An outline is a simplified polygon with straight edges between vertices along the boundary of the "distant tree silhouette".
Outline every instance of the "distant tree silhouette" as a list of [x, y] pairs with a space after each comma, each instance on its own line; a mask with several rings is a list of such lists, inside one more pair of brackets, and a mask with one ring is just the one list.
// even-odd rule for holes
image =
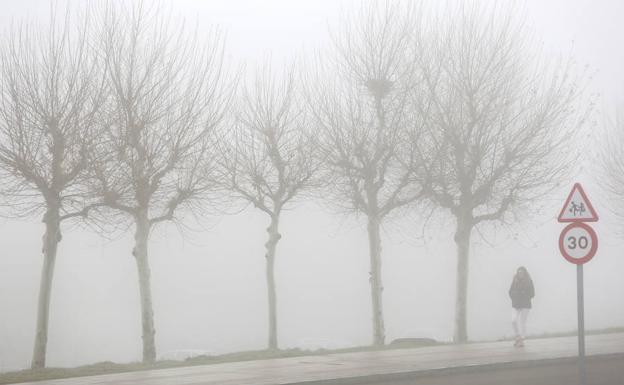
[[183, 214], [200, 210], [205, 199], [218, 189], [215, 176], [217, 150], [215, 133], [223, 118], [231, 98], [233, 85], [229, 83], [223, 64], [224, 41], [219, 33], [214, 31], [204, 41], [186, 32], [181, 21], [167, 14], [165, 9], [156, 4], [148, 5], [140, 0], [129, 5], [121, 2], [104, 3], [101, 9], [96, 40], [102, 60], [106, 68], [106, 84], [110, 91], [107, 102], [107, 129], [98, 142], [90, 163], [94, 184], [93, 189], [101, 198], [101, 203], [111, 210], [103, 211], [119, 215], [107, 217], [131, 221], [135, 229], [133, 255], [137, 264], [141, 303], [143, 362], [154, 362], [156, 355], [155, 333], [148, 248], [148, 242], [154, 228], [163, 222], [183, 220]]
[[279, 74], [274, 73], [270, 65], [265, 64], [263, 68], [257, 71], [252, 81], [245, 85], [238, 107], [234, 128], [224, 141], [225, 145], [221, 159], [224, 165], [225, 175], [223, 179], [227, 187], [240, 199], [249, 203], [269, 216], [268, 239], [266, 245], [266, 268], [268, 295], [269, 330], [268, 347], [272, 350], [278, 350], [277, 305], [274, 269], [277, 245], [280, 239], [279, 224], [282, 212], [295, 204], [307, 190], [318, 185], [318, 181], [314, 178], [319, 166], [316, 141], [311, 134], [309, 120], [301, 96], [294, 67], [287, 68]]
[[15, 215], [24, 216], [43, 214], [42, 222], [46, 225], [43, 240], [43, 265], [40, 285], [32, 369], [45, 368], [51, 293], [58, 246], [61, 240], [61, 224], [68, 220], [85, 216], [92, 207], [86, 182], [87, 155], [99, 134], [98, 127], [99, 114], [103, 98], [102, 69], [97, 62], [88, 43], [90, 18], [84, 13], [77, 24], [67, 11], [64, 18], [57, 16], [58, 9], [53, 8], [48, 25], [22, 24], [12, 28], [2, 41], [0, 49], [0, 164], [1, 192], [9, 201]]
[[412, 145], [421, 139], [422, 126], [419, 118], [410, 106], [413, 87], [417, 80], [411, 56], [420, 25], [419, 7], [416, 2], [372, 1], [364, 4], [359, 11], [342, 19], [332, 35], [332, 49], [321, 53], [306, 80], [307, 96], [310, 108], [316, 119], [321, 151], [325, 160], [325, 177], [328, 181], [327, 193], [324, 197], [340, 208], [366, 217], [369, 243], [371, 297], [373, 318], [373, 345], [383, 345], [385, 341], [381, 246], [381, 228], [384, 221], [390, 214], [423, 198], [422, 184], [426, 182], [426, 146]]
[[575, 134], [588, 110], [580, 104], [582, 93], [582, 78], [573, 76], [571, 62], [552, 61], [541, 55], [516, 7], [489, 6], [468, 2], [449, 9], [433, 23], [425, 43], [414, 57], [425, 80], [418, 91], [424, 104], [418, 108], [434, 138], [439, 154], [435, 159], [432, 182], [427, 188], [427, 194], [438, 206], [449, 210], [456, 220], [455, 239], [458, 256], [454, 342], [467, 342], [467, 308], [470, 242], [474, 228], [486, 222], [504, 221], [507, 215], [525, 208], [541, 196], [550, 191], [569, 175], [571, 160], [579, 152], [575, 142]]

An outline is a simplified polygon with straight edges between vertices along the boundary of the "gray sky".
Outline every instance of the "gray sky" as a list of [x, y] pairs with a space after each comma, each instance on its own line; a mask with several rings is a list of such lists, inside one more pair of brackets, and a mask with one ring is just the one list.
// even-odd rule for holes
[[[238, 215], [213, 220], [210, 228], [181, 236], [175, 227], [161, 228], [152, 239], [151, 254], [158, 349], [162, 353], [176, 349], [206, 349], [215, 353], [264, 348], [266, 340], [266, 304], [263, 255], [267, 221], [263, 215], [250, 209]], [[598, 255], [586, 268], [587, 328], [624, 326], [622, 242], [616, 238], [610, 215], [601, 203], [594, 178], [587, 172], [563, 187], [559, 195], [543, 202], [545, 215], [507, 230], [501, 230], [473, 242], [469, 304], [469, 331], [472, 339], [495, 339], [511, 334], [507, 290], [515, 267], [526, 265], [535, 280], [537, 295], [529, 327], [532, 333], [574, 330], [576, 324], [575, 269], [558, 254], [556, 243], [561, 226], [554, 220], [568, 190], [577, 179], [586, 183], [586, 189], [603, 219], [596, 226], [601, 242]], [[362, 220], [337, 216], [311, 202], [285, 214], [276, 269], [281, 347], [324, 345], [331, 347], [369, 344], [371, 336], [367, 243]], [[48, 357], [50, 366], [70, 366], [107, 360], [122, 362], [140, 360], [140, 318], [135, 264], [131, 256], [130, 237], [108, 240], [84, 230], [66, 231], [60, 249], [53, 291]], [[388, 339], [418, 335], [447, 340], [452, 336], [455, 271], [455, 252], [447, 216], [430, 224], [422, 240], [422, 224], [411, 218], [396, 219], [385, 228], [383, 243], [384, 304]], [[327, 42], [326, 24], [337, 17], [341, 9], [358, 2], [343, 0], [176, 0], [174, 10], [198, 20], [202, 29], [218, 23], [228, 32], [228, 51], [233, 60], [252, 64], [270, 54], [276, 60], [288, 59]], [[594, 73], [589, 89], [601, 93], [599, 114], [614, 107], [617, 100], [624, 100], [624, 33], [622, 25], [624, 2], [617, 0], [527, 0], [528, 17], [548, 52], [571, 54]], [[31, 353], [41, 260], [41, 224], [38, 218], [28, 221], [0, 220], [0, 371], [28, 367]], [[49, 0], [1, 0], [0, 26], [5, 29], [13, 18], [46, 14]], [[597, 136], [603, 128], [600, 114], [592, 135]]]

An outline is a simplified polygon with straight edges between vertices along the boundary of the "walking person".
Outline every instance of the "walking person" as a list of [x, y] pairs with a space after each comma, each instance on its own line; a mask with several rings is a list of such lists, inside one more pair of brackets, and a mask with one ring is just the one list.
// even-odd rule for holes
[[526, 268], [524, 267], [519, 267], [513, 279], [509, 292], [512, 303], [512, 324], [515, 334], [515, 347], [523, 347], [526, 334], [526, 324], [529, 312], [532, 307], [531, 301], [535, 295], [533, 282]]

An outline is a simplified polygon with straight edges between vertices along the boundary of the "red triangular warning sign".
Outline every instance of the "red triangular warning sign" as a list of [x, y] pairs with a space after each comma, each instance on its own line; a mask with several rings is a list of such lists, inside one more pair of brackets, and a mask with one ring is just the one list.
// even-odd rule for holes
[[584, 191], [580, 183], [576, 183], [565, 202], [565, 203], [559, 215], [558, 220], [560, 222], [594, 222], [598, 221], [598, 216], [591, 203]]

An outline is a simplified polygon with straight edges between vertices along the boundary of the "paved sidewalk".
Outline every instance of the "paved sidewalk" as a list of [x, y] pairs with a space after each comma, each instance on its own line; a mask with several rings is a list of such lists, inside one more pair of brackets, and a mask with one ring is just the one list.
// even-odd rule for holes
[[[577, 337], [563, 337], [547, 339], [528, 340], [525, 348], [518, 349], [512, 347], [510, 342], [479, 343], [463, 345], [450, 345], [411, 349], [401, 349], [370, 352], [349, 353], [220, 364], [86, 377], [34, 382], [28, 384], [37, 385], [214, 385], [246, 385], [293, 384], [306, 382], [390, 374], [394, 374], [443, 369], [574, 357], [577, 353]], [[588, 336], [586, 341], [587, 355], [600, 355], [624, 353], [624, 333]]]

